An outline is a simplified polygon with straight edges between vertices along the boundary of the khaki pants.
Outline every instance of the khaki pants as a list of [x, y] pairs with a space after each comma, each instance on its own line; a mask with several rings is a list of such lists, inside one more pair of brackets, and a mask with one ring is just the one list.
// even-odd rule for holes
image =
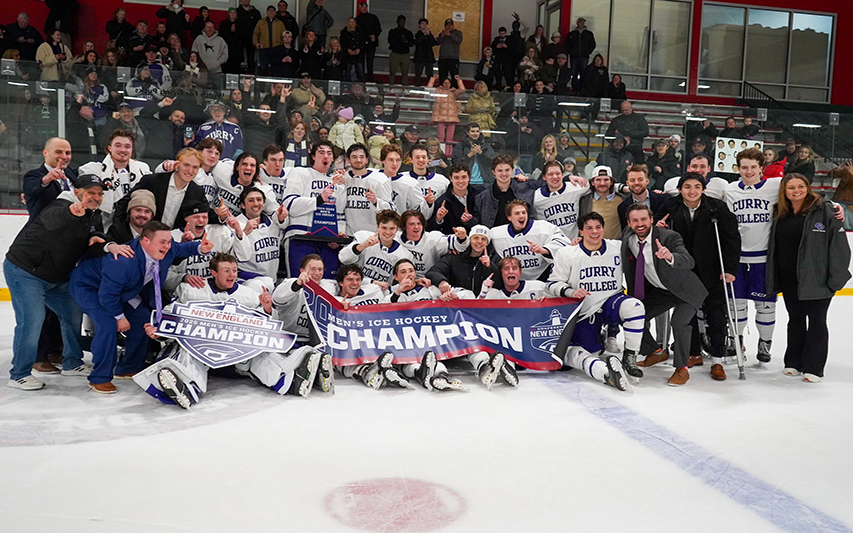
[[389, 56], [389, 84], [395, 84], [395, 76], [398, 71], [400, 72], [402, 78], [400, 83], [403, 85], [408, 85], [408, 73], [410, 68], [411, 62], [409, 55], [400, 53], [391, 52]]

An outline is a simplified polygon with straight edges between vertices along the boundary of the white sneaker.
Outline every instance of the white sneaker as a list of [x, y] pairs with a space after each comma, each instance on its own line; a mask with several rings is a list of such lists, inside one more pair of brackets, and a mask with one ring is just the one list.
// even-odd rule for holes
[[788, 376], [798, 376], [802, 373], [800, 371], [794, 368], [785, 368], [783, 371], [784, 374]]
[[605, 341], [605, 353], [613, 353], [618, 354], [622, 352], [622, 351], [619, 347], [616, 337], [608, 337]]
[[811, 383], [817, 383], [821, 381], [822, 377], [813, 374], [807, 373], [803, 373], [803, 381]]
[[45, 384], [31, 375], [29, 375], [17, 380], [11, 380], [7, 381], [7, 386], [11, 388], [22, 390], [38, 390], [44, 387]]
[[93, 365], [89, 363], [84, 363], [73, 369], [65, 370], [64, 368], [61, 372], [61, 375], [66, 376], [82, 376], [84, 377], [89, 376], [93, 369]]

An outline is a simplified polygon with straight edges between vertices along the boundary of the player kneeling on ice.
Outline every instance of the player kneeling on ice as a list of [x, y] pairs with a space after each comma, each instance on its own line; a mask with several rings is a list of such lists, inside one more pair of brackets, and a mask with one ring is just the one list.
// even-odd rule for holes
[[[645, 309], [641, 300], [625, 295], [622, 286], [621, 245], [620, 241], [604, 239], [604, 218], [595, 211], [579, 217], [578, 224], [581, 240], [578, 245], [562, 248], [555, 254], [553, 271], [548, 281], [548, 292], [555, 297], [572, 297], [582, 299], [570, 346], [566, 354], [558, 354], [568, 366], [581, 369], [589, 376], [623, 391], [630, 391], [631, 387], [627, 375], [637, 379], [642, 377], [642, 372], [636, 365], [636, 356], [641, 344], [645, 320]], [[609, 355], [603, 360], [598, 357], [604, 348], [601, 342], [603, 327], [611, 324], [622, 324], [625, 338], [625, 348], [622, 361], [614, 355]]]
[[[201, 394], [207, 391], [207, 373], [209, 367], [194, 357], [175, 342], [168, 342], [160, 355], [160, 359], [153, 365], [134, 376], [134, 381], [149, 394], [166, 403], [174, 403], [185, 409], [198, 402]], [[321, 356], [320, 352], [306, 346], [291, 351], [288, 355], [272, 352], [264, 352], [235, 366], [236, 373], [252, 378], [282, 395], [290, 393], [307, 397], [311, 391]], [[223, 301], [232, 300], [245, 307], [262, 309], [269, 315], [272, 309], [272, 297], [265, 289], [260, 293], [237, 283], [238, 269], [236, 257], [218, 252], [210, 261], [211, 277], [203, 287], [197, 288], [187, 283], [179, 285], [173, 302], [166, 311], [176, 304], [184, 304], [195, 301]], [[153, 338], [157, 338], [157, 327], [151, 324], [145, 324], [146, 333]]]

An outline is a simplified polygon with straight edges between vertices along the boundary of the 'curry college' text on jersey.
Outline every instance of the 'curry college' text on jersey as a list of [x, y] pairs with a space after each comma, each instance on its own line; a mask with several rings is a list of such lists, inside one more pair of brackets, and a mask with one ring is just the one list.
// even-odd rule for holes
[[609, 297], [622, 291], [621, 242], [616, 240], [603, 240], [600, 250], [588, 251], [581, 242], [575, 246], [569, 246], [561, 249], [554, 254], [554, 268], [548, 283], [548, 290], [555, 296], [564, 296], [571, 297], [573, 292], [578, 289], [584, 289], [591, 293], [582, 300], [578, 317], [585, 318], [597, 311]]
[[778, 200], [778, 195], [781, 182], [781, 178], [771, 178], [754, 185], [744, 185], [742, 181], [729, 184], [726, 190], [725, 197], [726, 204], [736, 217], [742, 240], [740, 262], [745, 263], [765, 263], [768, 251], [773, 209]]

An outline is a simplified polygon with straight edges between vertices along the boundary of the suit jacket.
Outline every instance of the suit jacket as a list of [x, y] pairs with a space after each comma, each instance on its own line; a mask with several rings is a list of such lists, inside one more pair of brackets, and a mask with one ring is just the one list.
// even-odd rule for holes
[[[134, 252], [134, 257], [128, 258], [121, 256], [116, 259], [110, 254], [94, 259], [85, 260], [78, 265], [71, 274], [71, 291], [79, 303], [77, 296], [81, 291], [97, 293], [99, 305], [114, 317], [123, 314], [122, 304], [138, 296], [151, 308], [155, 308], [153, 284], [146, 285], [143, 291], [146, 268], [146, 257], [138, 238], [129, 243]], [[161, 287], [164, 285], [169, 268], [176, 259], [180, 260], [198, 254], [199, 242], [178, 243], [173, 240], [170, 250], [160, 262], [160, 277]]]
[[[692, 270], [695, 265], [694, 259], [687, 251], [679, 234], [673, 231], [654, 226], [648, 240], [652, 247], [652, 254], [658, 251], [657, 240], [672, 253], [674, 262], [670, 265], [653, 254], [653, 264], [663, 286], [677, 298], [686, 302], [698, 311], [701, 307], [708, 293], [704, 286], [698, 277]], [[623, 268], [629, 295], [633, 296], [635, 292], [635, 280], [637, 259], [629, 248], [629, 238], [635, 233], [630, 228], [626, 228], [622, 235], [622, 244], [621, 253]], [[646, 278], [646, 294], [652, 286]]]
[[[621, 204], [617, 208], [619, 218], [622, 230], [624, 230], [627, 226], [627, 210], [629, 206], [635, 203], [633, 194], [629, 193], [623, 200]], [[652, 212], [656, 214], [663, 204], [667, 197], [663, 195], [650, 190], [648, 191]]]
[[[25, 195], [26, 203], [26, 208], [29, 214], [28, 226], [45, 207], [56, 199], [62, 191], [62, 187], [55, 181], [50, 182], [47, 186], [42, 186], [41, 180], [48, 172], [47, 167], [43, 164], [37, 168], [30, 170], [24, 175], [23, 182], [23, 191]], [[76, 184], [77, 176], [77, 171], [69, 167], [64, 169], [66, 177], [70, 180], [72, 184]]]
[[134, 238], [128, 221], [117, 224], [112, 224], [106, 234], [108, 242], [113, 242], [121, 244], [126, 244], [133, 240]]
[[[127, 206], [133, 192], [140, 189], [149, 190], [155, 195], [156, 213], [152, 220], [160, 221], [164, 210], [166, 197], [172, 176], [171, 172], [149, 174], [144, 176], [131, 191], [115, 204], [114, 213], [114, 224], [127, 222]], [[184, 219], [188, 211], [188, 207], [199, 201], [208, 202], [203, 188], [195, 182], [189, 182], [186, 192], [173, 225], [173, 229], [183, 228], [185, 224]], [[210, 221], [219, 221], [214, 210], [209, 208]]]

